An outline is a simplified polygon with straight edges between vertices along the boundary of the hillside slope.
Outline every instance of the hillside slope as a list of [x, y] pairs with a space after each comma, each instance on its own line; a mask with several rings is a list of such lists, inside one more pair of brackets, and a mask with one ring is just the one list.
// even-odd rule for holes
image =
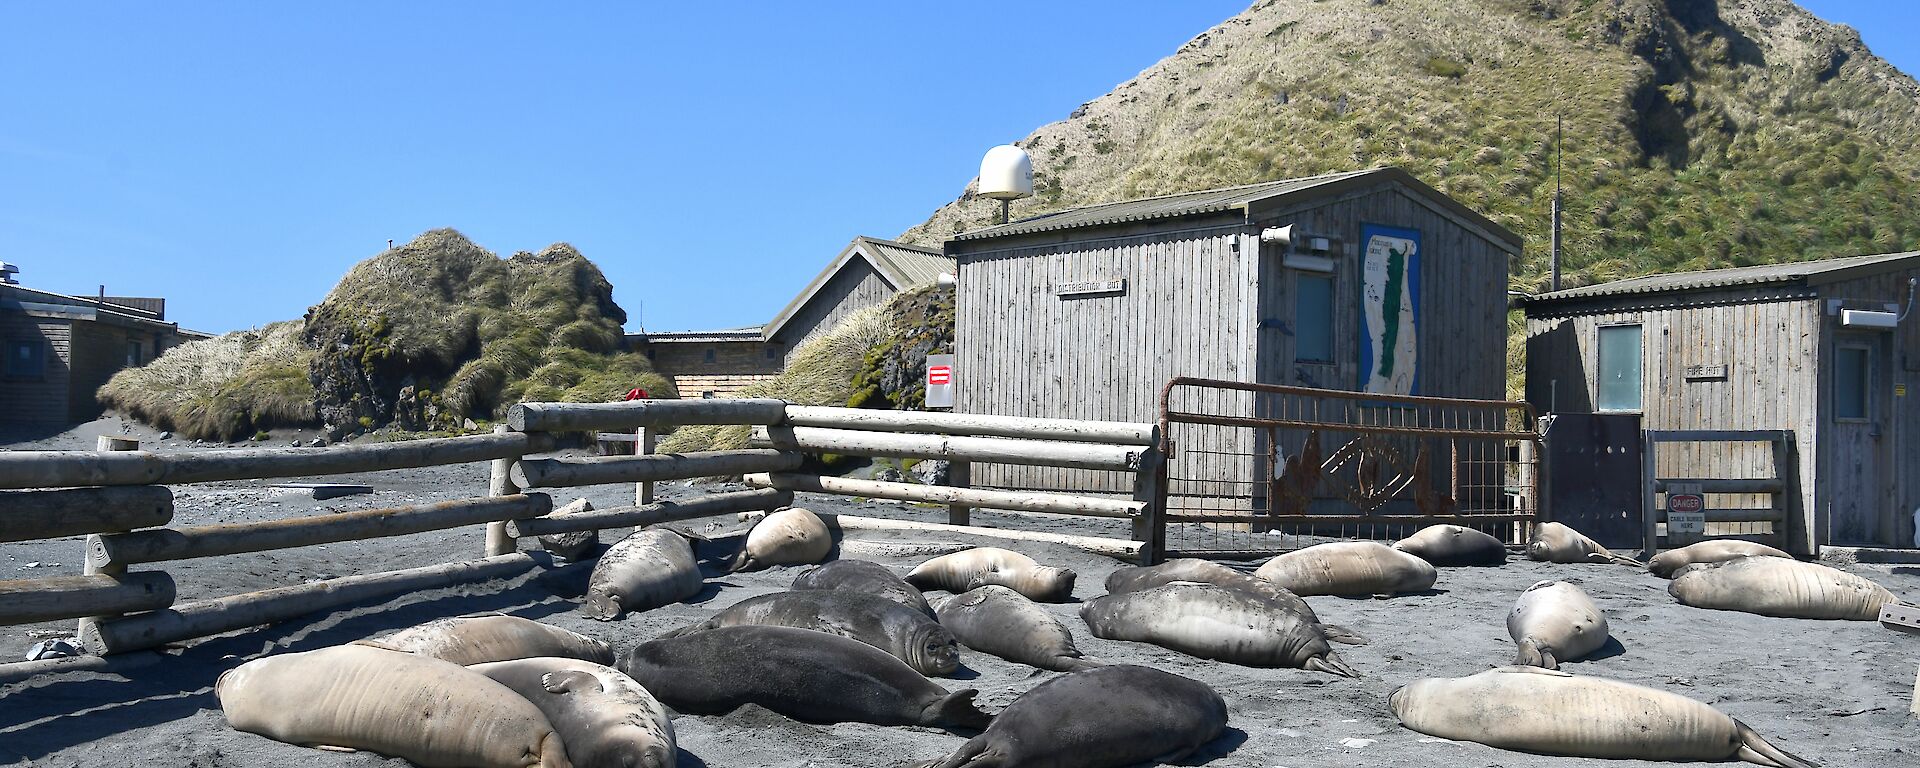
[[[1920, 156], [1906, 151], [1920, 139], [1920, 85], [1868, 51], [1852, 29], [1823, 22], [1787, 0], [1267, 0], [1207, 31], [1138, 76], [1018, 142], [1034, 156], [1037, 195], [1013, 205], [1015, 218], [1084, 204], [1395, 164], [1527, 237], [1526, 256], [1513, 266], [1513, 288], [1538, 292], [1546, 281], [1556, 115], [1564, 119], [1565, 265], [1569, 286], [1646, 273], [1890, 251], [1920, 246]], [[969, 188], [901, 238], [928, 244], [988, 223], [998, 207]]]

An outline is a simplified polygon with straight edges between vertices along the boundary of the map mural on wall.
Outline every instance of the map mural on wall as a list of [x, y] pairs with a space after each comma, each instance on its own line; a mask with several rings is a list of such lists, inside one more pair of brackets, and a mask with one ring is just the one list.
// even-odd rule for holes
[[1363, 338], [1360, 351], [1359, 389], [1364, 392], [1400, 395], [1418, 395], [1418, 335], [1420, 232], [1364, 223], [1361, 229], [1362, 285], [1361, 301]]

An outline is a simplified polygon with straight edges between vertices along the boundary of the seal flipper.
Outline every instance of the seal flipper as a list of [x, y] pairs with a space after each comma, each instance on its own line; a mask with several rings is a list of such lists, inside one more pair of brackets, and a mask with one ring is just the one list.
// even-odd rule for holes
[[1371, 642], [1368, 638], [1344, 626], [1321, 623], [1319, 626], [1324, 637], [1329, 641], [1352, 645], [1364, 645]]
[[548, 693], [559, 694], [574, 692], [599, 692], [605, 690], [599, 679], [588, 671], [576, 670], [560, 670], [542, 675], [542, 686]]
[[1357, 671], [1348, 666], [1336, 655], [1330, 651], [1323, 656], [1310, 658], [1304, 663], [1303, 668], [1314, 671], [1324, 672], [1342, 677], [1357, 678], [1361, 676]]
[[961, 689], [950, 693], [928, 705], [923, 711], [920, 724], [933, 726], [945, 724], [975, 730], [983, 730], [991, 723], [992, 717], [978, 709], [974, 703], [974, 699], [978, 694], [978, 689]]
[[1772, 745], [1740, 720], [1734, 719], [1738, 735], [1743, 743], [1735, 755], [1741, 760], [1773, 768], [1819, 768], [1819, 764], [1784, 751]]
[[912, 763], [905, 768], [995, 768], [1006, 765], [1003, 756], [992, 753], [987, 735], [983, 735], [972, 738], [947, 757], [937, 760]]
[[735, 573], [744, 571], [759, 570], [758, 564], [749, 554], [744, 547], [729, 561], [726, 572]]
[[1549, 649], [1541, 647], [1538, 642], [1529, 637], [1518, 640], [1515, 664], [1538, 667], [1550, 670], [1558, 670], [1557, 660]]
[[558, 733], [549, 731], [537, 746], [539, 761], [538, 768], [574, 768], [567, 756]]
[[1060, 656], [1055, 658], [1058, 663], [1054, 670], [1065, 672], [1075, 672], [1089, 670], [1111, 665], [1111, 662], [1102, 661], [1082, 656]]

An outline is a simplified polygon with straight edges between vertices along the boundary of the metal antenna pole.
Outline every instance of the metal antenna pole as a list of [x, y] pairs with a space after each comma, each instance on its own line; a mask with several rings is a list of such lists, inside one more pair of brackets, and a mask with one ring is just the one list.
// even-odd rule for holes
[[999, 200], [1000, 206], [999, 218], [997, 223], [1003, 225], [1009, 222], [1009, 214], [1010, 200], [1006, 199]]
[[1561, 283], [1562, 228], [1562, 207], [1561, 158], [1563, 151], [1562, 141], [1563, 121], [1561, 115], [1556, 115], [1555, 153], [1556, 157], [1555, 178], [1556, 183], [1551, 212], [1550, 291], [1560, 291]]

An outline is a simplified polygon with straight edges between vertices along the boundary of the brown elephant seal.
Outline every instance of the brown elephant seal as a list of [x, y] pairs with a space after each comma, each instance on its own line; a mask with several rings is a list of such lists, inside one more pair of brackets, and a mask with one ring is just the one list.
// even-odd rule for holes
[[841, 559], [829, 562], [807, 570], [797, 576], [790, 586], [791, 590], [846, 590], [876, 595], [905, 605], [931, 618], [936, 615], [921, 592], [885, 566], [870, 561]]
[[1876, 620], [1884, 603], [1899, 601], [1891, 592], [1871, 580], [1824, 565], [1774, 557], [1744, 557], [1717, 563], [1699, 563], [1682, 568], [1675, 576], [1668, 590], [1682, 604], [1702, 608], [1745, 612], [1781, 618]]
[[1032, 600], [1040, 602], [1064, 602], [1071, 598], [1076, 574], [1068, 569], [1043, 566], [1028, 556], [1009, 550], [993, 547], [978, 547], [931, 559], [914, 568], [906, 577], [908, 583], [923, 590], [938, 589], [959, 594], [987, 584], [1006, 586]]
[[382, 638], [358, 641], [363, 645], [427, 656], [462, 665], [544, 656], [575, 658], [603, 664], [613, 664], [615, 654], [607, 643], [557, 627], [528, 619], [500, 614], [477, 614], [431, 621]]
[[1115, 665], [1054, 677], [1015, 699], [986, 730], [943, 759], [914, 764], [914, 768], [1017, 768], [1021, 766], [1046, 766], [1050, 768], [1101, 768], [1177, 762], [1223, 733], [1229, 716], [1223, 699], [1205, 683], [1147, 667]]
[[1436, 524], [1424, 528], [1392, 545], [1396, 549], [1412, 554], [1440, 567], [1481, 566], [1498, 566], [1506, 563], [1507, 549], [1499, 539], [1479, 530], [1451, 524]]
[[1145, 642], [1199, 657], [1249, 666], [1301, 668], [1356, 678], [1359, 674], [1345, 665], [1330, 647], [1318, 624], [1310, 621], [1280, 601], [1209, 584], [1177, 582], [1147, 590], [1099, 597], [1082, 607], [1081, 614], [1095, 636], [1107, 639]]
[[773, 626], [731, 626], [642, 643], [625, 658], [620, 668], [663, 702], [681, 713], [723, 714], [750, 702], [796, 720], [812, 723], [861, 722], [882, 725], [915, 725], [980, 729], [992, 720], [972, 704], [978, 690], [947, 691], [885, 652], [855, 640], [815, 631]]
[[1648, 687], [1526, 666], [1494, 668], [1468, 677], [1422, 679], [1400, 688], [1390, 695], [1389, 707], [1406, 728], [1432, 736], [1545, 755], [1662, 761], [1721, 761], [1737, 759], [1777, 768], [1816, 768], [1814, 763], [1779, 750], [1741, 722], [1700, 701]]
[[1322, 633], [1331, 641], [1356, 645], [1368, 644], [1368, 639], [1342, 626], [1322, 623], [1312, 607], [1302, 598], [1277, 584], [1239, 571], [1216, 562], [1195, 558], [1176, 558], [1153, 566], [1120, 568], [1109, 575], [1105, 585], [1110, 595], [1140, 591], [1176, 582], [1208, 583], [1230, 589], [1252, 592], [1285, 603], [1307, 620], [1320, 625]]
[[1053, 671], [1067, 672], [1104, 666], [1104, 663], [1085, 658], [1077, 648], [1070, 630], [1050, 613], [1014, 590], [1000, 585], [983, 585], [967, 592], [947, 598], [937, 608], [939, 621], [968, 647], [1011, 661]]
[[623, 768], [674, 768], [677, 760], [676, 740], [666, 708], [633, 679], [609, 666], [560, 657], [540, 657], [510, 661], [485, 663], [468, 667], [528, 699], [546, 716], [563, 743], [569, 760], [580, 768], [611, 766]]
[[1633, 558], [1613, 553], [1603, 546], [1568, 526], [1555, 522], [1545, 522], [1536, 526], [1533, 541], [1527, 546], [1527, 553], [1532, 560], [1563, 564], [1606, 563], [1635, 566], [1642, 566], [1641, 562]]
[[1603, 647], [1610, 634], [1605, 615], [1585, 592], [1577, 586], [1562, 581], [1544, 580], [1532, 585], [1524, 591], [1506, 618], [1507, 629], [1518, 647], [1515, 664], [1557, 669], [1559, 662], [1579, 659]]
[[789, 508], [772, 513], [761, 519], [749, 530], [743, 548], [729, 564], [728, 572], [761, 570], [776, 565], [802, 565], [819, 563], [830, 554], [833, 544], [831, 535], [824, 522], [814, 512], [801, 508]]
[[1319, 544], [1274, 557], [1259, 567], [1254, 575], [1274, 583], [1302, 597], [1321, 595], [1388, 595], [1429, 590], [1437, 579], [1437, 572], [1433, 565], [1413, 555], [1370, 541]]
[[1741, 557], [1761, 557], [1792, 558], [1789, 553], [1763, 544], [1737, 540], [1709, 540], [1660, 553], [1647, 562], [1647, 569], [1658, 577], [1671, 578], [1681, 569], [1694, 563], [1717, 563]]
[[588, 591], [580, 609], [589, 616], [602, 621], [613, 620], [628, 612], [641, 612], [683, 601], [699, 594], [705, 586], [692, 547], [684, 536], [671, 530], [654, 528], [636, 531], [608, 549], [597, 562], [589, 580]]
[[925, 676], [943, 676], [953, 674], [959, 666], [958, 642], [953, 633], [941, 624], [912, 609], [881, 596], [850, 591], [806, 590], [776, 593], [750, 598], [724, 609], [706, 620], [669, 634], [678, 636], [720, 627], [752, 625], [792, 627], [835, 634], [870, 645], [892, 655]]
[[367, 751], [400, 758], [427, 768], [556, 768], [571, 766], [561, 740], [544, 714], [533, 704], [509, 688], [463, 666], [431, 657], [350, 644], [308, 652], [276, 655], [253, 660], [220, 675], [214, 689], [227, 721], [236, 729], [296, 745]]

